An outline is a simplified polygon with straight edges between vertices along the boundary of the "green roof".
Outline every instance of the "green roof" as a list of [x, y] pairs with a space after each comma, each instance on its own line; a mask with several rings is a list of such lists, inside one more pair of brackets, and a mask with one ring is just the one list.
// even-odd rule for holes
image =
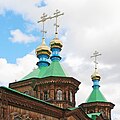
[[88, 103], [91, 102], [107, 102], [106, 98], [105, 98], [99, 89], [100, 88], [94, 88], [92, 92], [88, 98], [86, 102]]
[[37, 67], [39, 68], [35, 69], [30, 73], [26, 76], [21, 79], [20, 81], [26, 80], [32, 78], [42, 78], [48, 67]]
[[54, 61], [49, 65], [51, 66], [43, 67], [39, 67], [36, 69], [35, 69], [30, 73], [21, 79], [20, 81], [22, 81], [32, 78], [42, 78], [52, 76], [57, 76], [66, 77], [65, 73], [62, 67], [58, 61]]
[[96, 120], [96, 116], [100, 116], [101, 113], [90, 113], [88, 114], [87, 114], [89, 118], [94, 119], [92, 120]]
[[65, 73], [62, 67], [59, 62], [60, 61], [53, 61], [48, 68], [43, 76], [44, 77], [53, 76], [57, 76], [66, 77]]
[[67, 108], [67, 109], [72, 111], [73, 110], [78, 109], [80, 107], [75, 107], [73, 108]]

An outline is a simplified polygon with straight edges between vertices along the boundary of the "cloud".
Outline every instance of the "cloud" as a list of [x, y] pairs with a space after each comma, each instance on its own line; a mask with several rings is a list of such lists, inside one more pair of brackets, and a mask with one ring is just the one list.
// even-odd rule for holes
[[25, 43], [35, 42], [38, 38], [33, 36], [32, 34], [26, 34], [21, 31], [18, 29], [14, 30], [11, 30], [10, 33], [12, 37], [9, 38], [12, 42]]
[[37, 59], [34, 54], [30, 53], [31, 54], [28, 54], [22, 58], [18, 58], [16, 59], [16, 63], [14, 64], [8, 63], [6, 59], [4, 58], [0, 58], [0, 77], [1, 75], [0, 80], [0, 85], [3, 85], [8, 86], [8, 84], [15, 81], [15, 80], [19, 80], [33, 70], [36, 66]]

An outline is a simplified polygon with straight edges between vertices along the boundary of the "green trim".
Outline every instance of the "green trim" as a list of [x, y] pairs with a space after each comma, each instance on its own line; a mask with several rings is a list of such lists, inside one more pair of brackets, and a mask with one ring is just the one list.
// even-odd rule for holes
[[62, 67], [58, 61], [54, 61], [50, 64], [49, 68], [48, 68], [43, 76], [44, 77], [53, 76], [57, 76], [66, 77], [66, 75]]
[[92, 102], [107, 102], [106, 98], [104, 96], [99, 89], [100, 88], [94, 88], [92, 92], [86, 101], [87, 103]]
[[61, 109], [63, 109], [59, 107], [52, 104], [48, 102], [46, 102], [43, 100], [41, 100], [32, 96], [28, 95], [13, 89], [5, 87], [6, 86], [0, 86], [0, 88], [6, 89], [7, 90], [18, 94], [28, 98], [32, 100], [36, 100], [35, 101], [43, 103], [57, 108]]
[[67, 108], [67, 109], [72, 111], [73, 110], [78, 109], [80, 107], [75, 107], [73, 108]]
[[100, 116], [101, 113], [90, 113], [88, 114], [87, 114], [89, 118], [93, 119], [91, 120], [96, 120], [96, 116]]

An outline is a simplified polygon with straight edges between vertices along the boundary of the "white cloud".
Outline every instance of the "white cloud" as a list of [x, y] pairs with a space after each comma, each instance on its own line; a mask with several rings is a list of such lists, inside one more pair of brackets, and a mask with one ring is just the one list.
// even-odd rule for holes
[[35, 42], [38, 38], [33, 36], [32, 34], [26, 34], [21, 31], [18, 29], [14, 30], [11, 30], [10, 33], [12, 37], [9, 38], [12, 42], [25, 43]]
[[1, 75], [0, 80], [0, 85], [3, 85], [8, 86], [8, 84], [15, 81], [15, 80], [19, 80], [33, 70], [36, 65], [37, 59], [34, 54], [28, 54], [22, 58], [19, 58], [17, 59], [15, 64], [8, 63], [6, 59], [2, 58], [0, 58], [0, 77]]

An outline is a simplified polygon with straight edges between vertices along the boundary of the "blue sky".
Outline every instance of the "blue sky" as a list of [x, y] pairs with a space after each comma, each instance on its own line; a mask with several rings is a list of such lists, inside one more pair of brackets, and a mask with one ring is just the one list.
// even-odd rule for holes
[[27, 28], [28, 25], [31, 24], [29, 21], [25, 21], [22, 16], [23, 15], [17, 14], [14, 12], [10, 11], [6, 11], [5, 14], [1, 15], [0, 18], [0, 29], [1, 27], [0, 32], [1, 39], [0, 43], [1, 47], [0, 51], [0, 55], [2, 58], [6, 58], [10, 63], [14, 63], [16, 62], [16, 58], [21, 57], [22, 57], [28, 53], [29, 53], [36, 48], [36, 47], [40, 41], [25, 44], [21, 43], [13, 42], [10, 40], [11, 35], [10, 32], [12, 30], [20, 29], [23, 33], [27, 34], [31, 34], [35, 36], [40, 36], [40, 32], [38, 30], [28, 31]]
[[[99, 51], [103, 55], [98, 59], [99, 64], [98, 65], [102, 80], [101, 81], [101, 90], [108, 101], [111, 101], [117, 105], [113, 111], [114, 119], [120, 115], [120, 103], [119, 105], [120, 97], [119, 87], [120, 83], [119, 79], [120, 77], [120, 58], [119, 54], [120, 48], [120, 6], [120, 1], [118, 0], [115, 1], [111, 0], [98, 0], [100, 1], [92, 0], [79, 0], [75, 2], [74, 0], [69, 1], [69, 0], [51, 0], [25, 0], [24, 2], [20, 0], [1, 0], [0, 3], [0, 69], [0, 84], [7, 86], [9, 82], [12, 82], [21, 78], [33, 70], [36, 65], [37, 60], [35, 54], [31, 53], [41, 42], [41, 32], [42, 25], [37, 23], [41, 16], [44, 12], [50, 16], [58, 9], [66, 14], [58, 20], [60, 25], [59, 30], [59, 39], [63, 41], [62, 57], [65, 58], [61, 62], [66, 72], [71, 76], [76, 78], [82, 82], [80, 89], [78, 93], [77, 104], [84, 102], [89, 95], [91, 90], [92, 82], [90, 78], [93, 71], [93, 60], [89, 58], [95, 50]], [[54, 38], [54, 28], [53, 24], [56, 21], [52, 20], [47, 22], [45, 27], [47, 31], [46, 40], [47, 45], [49, 45], [50, 40]], [[6, 73], [9, 73], [9, 76], [6, 76]], [[85, 93], [82, 92], [84, 89]]]
[[[42, 24], [38, 24], [39, 28], [37, 26], [36, 28], [37, 20], [36, 23], [32, 23], [30, 20], [26, 20], [21, 14], [14, 12], [16, 11], [6, 10], [4, 14], [0, 15], [0, 28], [3, 28], [1, 29], [0, 30], [0, 34], [1, 38], [0, 45], [1, 43], [0, 57], [5, 58], [6, 58], [8, 62], [13, 63], [15, 63], [17, 58], [20, 58], [26, 55], [26, 54], [31, 52], [41, 43], [42, 35], [40, 31], [42, 30]], [[20, 42], [21, 41], [17, 41], [15, 42], [10, 39], [14, 36], [11, 35], [11, 31], [16, 31], [14, 30], [19, 30], [24, 34], [29, 35], [27, 36], [31, 35], [37, 38], [37, 40], [31, 42], [31, 39], [25, 43], [24, 41]], [[37, 7], [44, 7], [46, 5], [43, 0], [41, 3], [42, 4], [36, 4]], [[52, 38], [53, 37], [46, 37], [46, 42], [48, 46], [49, 44], [49, 43]], [[66, 32], [64, 30], [60, 32], [63, 34]], [[35, 27], [32, 26], [35, 24]]]

